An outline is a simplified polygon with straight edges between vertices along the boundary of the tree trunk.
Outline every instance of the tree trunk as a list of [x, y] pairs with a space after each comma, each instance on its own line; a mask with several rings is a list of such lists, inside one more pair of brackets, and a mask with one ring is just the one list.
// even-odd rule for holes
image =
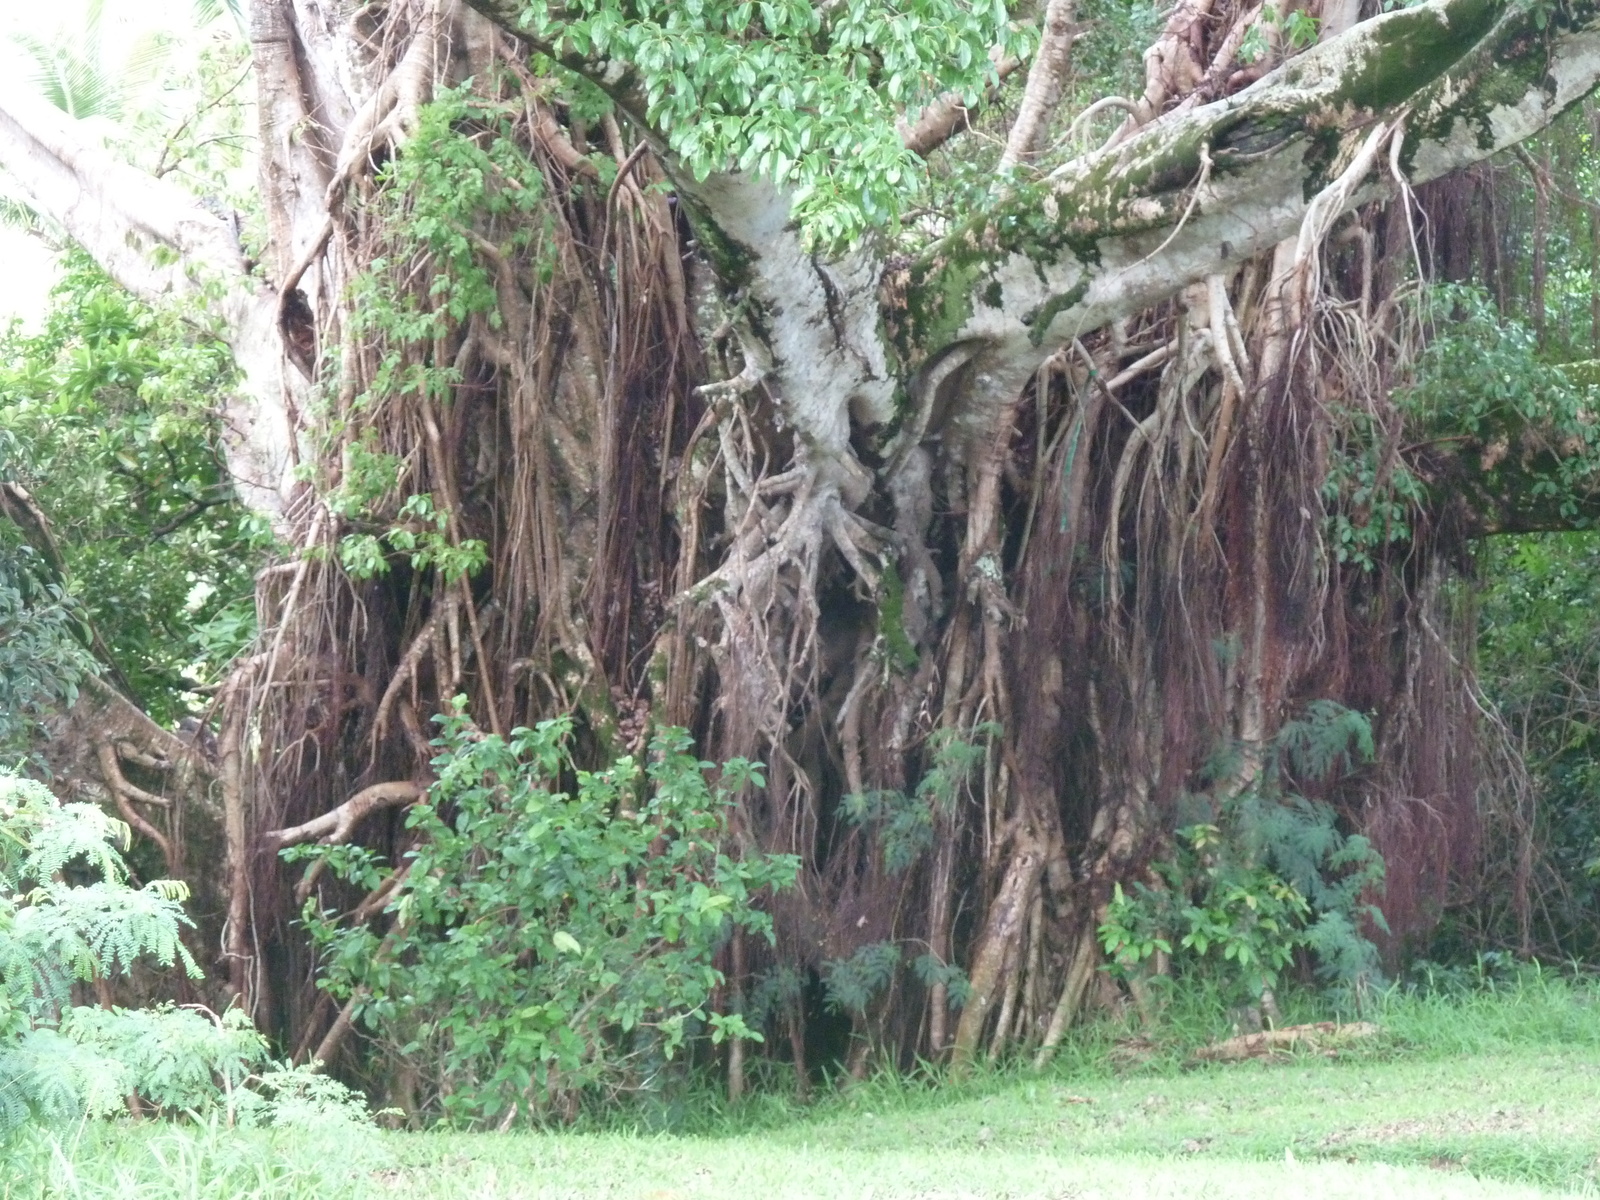
[[[1534, 37], [1541, 6], [1436, 0], [1356, 23], [1350, 4], [1326, 12], [1330, 37], [1270, 70], [1236, 60], [1253, 8], [1229, 3], [1177, 5], [1125, 124], [1107, 144], [1028, 179], [1051, 141], [1070, 66], [1072, 5], [1047, 4], [1044, 42], [990, 202], [930, 238], [873, 238], [831, 255], [806, 242], [788, 190], [747, 171], [698, 172], [652, 118], [650, 82], [634, 64], [579, 53], [518, 0], [405, 0], [377, 11], [340, 0], [256, 0], [250, 12], [268, 235], [261, 281], [222, 224], [186, 195], [117, 163], [57, 113], [8, 99], [0, 108], [0, 165], [116, 278], [141, 295], [212, 305], [244, 374], [222, 412], [241, 497], [275, 522], [297, 555], [260, 575], [261, 642], [226, 687], [218, 762], [228, 915], [218, 935], [232, 988], [260, 1021], [300, 1041], [317, 1007], [278, 848], [333, 829], [398, 854], [396, 830], [359, 817], [430, 783], [427, 721], [460, 692], [486, 730], [573, 711], [597, 760], [639, 749], [651, 723], [690, 724], [707, 758], [747, 754], [769, 763], [770, 789], [746, 800], [739, 823], [762, 848], [804, 855], [802, 887], [774, 900], [779, 945], [736, 956], [734, 987], [779, 961], [804, 973], [877, 940], [927, 945], [936, 964], [965, 963], [971, 989], [949, 1049], [957, 1065], [973, 1060], [1012, 962], [1014, 1008], [1058, 996], [1043, 1042], [1055, 1046], [1092, 974], [1094, 927], [1113, 883], [1139, 877], [1190, 783], [1219, 742], [1245, 745], [1245, 765], [1215, 790], [1242, 789], [1295, 704], [1334, 696], [1365, 712], [1395, 700], [1350, 647], [1388, 627], [1370, 613], [1415, 592], [1409, 548], [1369, 579], [1344, 572], [1322, 539], [1332, 397], [1394, 415], [1363, 354], [1386, 343], [1336, 344], [1330, 309], [1353, 294], [1377, 310], [1393, 297], [1370, 276], [1354, 286], [1332, 235], [1351, 212], [1395, 264], [1408, 208], [1384, 232], [1382, 201], [1524, 140], [1584, 96], [1600, 76], [1600, 15], [1585, 1]], [[467, 79], [501, 124], [459, 122], [509, 155], [483, 171], [488, 196], [539, 195], [513, 220], [487, 202], [429, 243], [383, 164], [438, 149], [408, 142], [437, 90]], [[428, 495], [450, 552], [484, 557], [475, 575], [409, 561], [367, 578], [340, 559], [369, 525], [404, 524], [404, 502]], [[840, 794], [884, 788], [933, 805], [934, 846], [898, 863], [886, 829], [845, 819]], [[615, 109], [600, 121], [528, 66], [536, 49], [607, 92]], [[926, 794], [944, 738], [991, 745], [980, 767]], [[356, 521], [346, 504], [365, 461], [383, 458], [397, 477]], [[1376, 810], [1410, 804], [1412, 761], [1382, 763]], [[493, 310], [452, 308], [440, 287], [479, 271]], [[425, 336], [374, 323], [376, 296], [427, 319]], [[945, 1049], [947, 982], [931, 988], [928, 1051]], [[1455, 718], [1393, 705], [1413, 729]], [[291, 964], [267, 1005], [267, 963]], [[742, 1089], [742, 1058], [730, 1054], [729, 1094]], [[1023, 952], [1030, 910], [1041, 950]]]

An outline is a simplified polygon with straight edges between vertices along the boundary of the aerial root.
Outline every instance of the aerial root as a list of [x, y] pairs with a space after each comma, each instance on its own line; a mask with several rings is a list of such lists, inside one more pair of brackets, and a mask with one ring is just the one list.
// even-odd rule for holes
[[177, 877], [179, 864], [175, 856], [171, 840], [134, 809], [132, 802], [136, 799], [143, 803], [170, 808], [171, 801], [148, 793], [131, 784], [124, 776], [115, 750], [109, 741], [102, 738], [95, 742], [96, 756], [105, 782], [120, 816], [126, 824], [154, 843], [161, 851], [169, 877]]
[[1409, 109], [1390, 121], [1381, 123], [1371, 131], [1360, 150], [1341, 174], [1314, 197], [1308, 206], [1296, 241], [1289, 287], [1291, 327], [1302, 328], [1311, 298], [1320, 283], [1318, 251], [1332, 229], [1335, 221], [1345, 212], [1368, 175], [1372, 172], [1386, 143], [1393, 139], [1393, 169], [1398, 177], [1398, 154]]
[[392, 674], [378, 707], [371, 740], [374, 748], [386, 733], [390, 713], [403, 688], [413, 680], [423, 657], [433, 644], [443, 607], [452, 606], [459, 602], [457, 593], [452, 590], [448, 595], [444, 606], [435, 608], [402, 657], [398, 666]]
[[[1096, 117], [1107, 111], [1115, 109], [1120, 110], [1129, 116], [1137, 119], [1139, 111], [1136, 103], [1124, 97], [1114, 95], [1101, 98], [1082, 111], [1072, 120], [1067, 129], [1057, 141], [1054, 149], [1059, 149], [1065, 146], [1080, 129], [1087, 128], [1089, 123]], [[1102, 150], [1118, 137], [1120, 125], [1101, 146]]]
[[1222, 467], [1231, 439], [1237, 405], [1248, 393], [1244, 372], [1250, 370], [1249, 360], [1232, 306], [1228, 299], [1225, 281], [1221, 275], [1212, 275], [1206, 280], [1212, 348], [1223, 377], [1223, 383], [1216, 422], [1210, 442], [1205, 475], [1197, 510], [1199, 528], [1207, 527], [1220, 483]]
[[380, 809], [415, 802], [426, 790], [414, 781], [395, 781], [375, 784], [365, 788], [340, 805], [300, 825], [267, 832], [262, 837], [273, 849], [277, 850], [315, 840], [328, 845], [342, 844], [349, 841], [359, 823], [369, 814]]
[[438, 66], [438, 52], [445, 39], [445, 0], [427, 0], [422, 20], [398, 62], [352, 120], [326, 193], [326, 204], [330, 213], [336, 211], [343, 191], [379, 146], [399, 146], [415, 129], [421, 108], [431, 97]]
[[1052, 1058], [1063, 1035], [1080, 1009], [1094, 974], [1099, 955], [1099, 948], [1096, 932], [1092, 925], [1080, 935], [1077, 948], [1068, 970], [1059, 1000], [1053, 1011], [1034, 1061], [1035, 1070], [1042, 1070]]
[[[425, 794], [425, 788], [409, 780], [370, 785], [339, 806], [301, 825], [267, 832], [262, 839], [274, 852], [315, 839], [326, 845], [338, 845], [348, 843], [362, 820], [370, 813], [380, 809], [413, 803]], [[326, 869], [327, 859], [318, 857], [296, 886], [294, 895], [297, 904], [303, 904]]]
[[[741, 396], [750, 392], [760, 385], [772, 369], [770, 355], [761, 341], [744, 328], [737, 328], [738, 336], [744, 363], [740, 373], [726, 380], [704, 384], [695, 389], [696, 394], [707, 400]], [[727, 327], [729, 332], [734, 332], [735, 327], [731, 322]]]
[[758, 553], [747, 553], [757, 538], [739, 537], [725, 562], [677, 598], [678, 605], [715, 595], [720, 599], [744, 595], [769, 600], [775, 580], [787, 567], [796, 566], [812, 578], [825, 543], [835, 546], [868, 590], [877, 590], [881, 573], [867, 559], [880, 556], [897, 535], [891, 530], [883, 529], [847, 510], [834, 489], [810, 490], [812, 471], [802, 466], [750, 485], [754, 495], [774, 494], [794, 496], [790, 509], [779, 525], [759, 539], [767, 543]]
[[868, 522], [847, 510], [836, 499], [828, 506], [826, 526], [834, 544], [870, 593], [877, 590], [880, 577], [878, 571], [867, 562], [868, 555], [881, 556], [885, 544]]

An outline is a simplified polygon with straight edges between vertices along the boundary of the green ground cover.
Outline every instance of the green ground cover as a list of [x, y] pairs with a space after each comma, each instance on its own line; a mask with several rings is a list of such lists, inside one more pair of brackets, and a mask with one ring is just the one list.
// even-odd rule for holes
[[353, 1126], [240, 1133], [217, 1125], [99, 1124], [35, 1139], [17, 1150], [0, 1195], [20, 1198], [380, 1198], [616, 1197], [620, 1200], [694, 1200], [725, 1197], [1052, 1197], [1466, 1197], [1600, 1194], [1600, 992], [1537, 976], [1503, 989], [1445, 998], [1391, 1000], [1377, 1013], [1385, 1033], [1358, 1051], [1186, 1069], [1184, 1059], [1218, 1022], [1176, 1019], [1152, 1036], [1104, 1025], [1084, 1033], [1046, 1072], [998, 1071], [940, 1085], [883, 1077], [801, 1109], [777, 1095], [758, 1097], [735, 1112], [692, 1109], [671, 1134], [622, 1129], [551, 1133], [396, 1133]]

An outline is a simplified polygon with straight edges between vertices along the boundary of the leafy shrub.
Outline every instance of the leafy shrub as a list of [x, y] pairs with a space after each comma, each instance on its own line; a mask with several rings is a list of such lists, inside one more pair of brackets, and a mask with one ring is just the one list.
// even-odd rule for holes
[[21, 543], [0, 520], [0, 755], [25, 752], [40, 717], [50, 708], [75, 702], [78, 685], [95, 667], [79, 639], [79, 630], [62, 589], [48, 578], [32, 548]]
[[[1159, 951], [1172, 955], [1178, 969], [1210, 973], [1222, 984], [1254, 997], [1271, 988], [1302, 946], [1313, 954], [1323, 979], [1339, 988], [1357, 987], [1378, 976], [1377, 950], [1359, 929], [1364, 919], [1383, 927], [1382, 911], [1363, 899], [1383, 878], [1383, 861], [1363, 836], [1342, 834], [1330, 806], [1284, 791], [1285, 778], [1322, 778], [1353, 767], [1353, 757], [1371, 758], [1371, 729], [1364, 716], [1328, 701], [1317, 701], [1302, 719], [1285, 724], [1251, 786], [1223, 801], [1213, 819], [1179, 828], [1173, 857], [1152, 865], [1158, 884], [1134, 883], [1127, 893], [1118, 884], [1098, 934], [1116, 972], [1129, 975]], [[1218, 775], [1232, 764], [1218, 763]]]
[[[231, 1010], [219, 1017], [198, 1008], [167, 1005], [145, 1009], [74, 1007], [63, 1009], [57, 1025], [41, 1023], [26, 1031], [0, 1059], [0, 1070], [21, 1101], [7, 1119], [11, 1130], [29, 1113], [47, 1123], [108, 1116], [123, 1109], [131, 1096], [167, 1115], [219, 1110], [234, 1120], [247, 1085], [257, 1080], [252, 1069], [266, 1062], [266, 1043], [240, 1010]], [[251, 1113], [264, 1108], [264, 1102], [252, 1095]]]
[[[26, 531], [35, 548], [49, 543], [51, 564], [34, 555], [32, 578], [59, 594], [27, 601], [37, 626], [54, 604], [69, 600], [74, 623], [88, 620], [103, 640], [101, 651], [121, 669], [139, 703], [156, 721], [169, 724], [191, 711], [195, 684], [216, 681], [224, 666], [254, 638], [253, 573], [272, 536], [264, 521], [238, 503], [224, 457], [217, 397], [230, 388], [235, 372], [226, 343], [207, 333], [195, 311], [175, 305], [148, 307], [130, 296], [80, 253], [68, 252], [43, 327], [36, 335], [0, 328], [0, 480], [25, 485], [50, 527]], [[0, 515], [0, 689], [22, 654], [9, 655], [5, 588], [14, 587], [24, 531]], [[0, 723], [4, 722], [5, 696], [0, 692]]]
[[[407, 819], [419, 838], [394, 887], [389, 931], [344, 926], [309, 903], [305, 916], [322, 954], [324, 985], [341, 998], [355, 996], [357, 1017], [395, 1057], [432, 1085], [439, 1112], [463, 1123], [501, 1120], [515, 1107], [535, 1117], [585, 1091], [611, 1097], [639, 1082], [634, 1068], [647, 1059], [671, 1056], [702, 1030], [714, 1041], [755, 1036], [739, 1015], [710, 1012], [711, 995], [723, 980], [711, 958], [734, 925], [771, 938], [770, 919], [754, 906], [758, 891], [790, 885], [799, 865], [794, 857], [725, 852], [733, 796], [748, 783], [763, 784], [757, 766], [739, 759], [727, 763], [713, 786], [683, 730], [666, 730], [653, 741], [647, 767], [625, 756], [604, 772], [580, 771], [572, 760], [570, 718], [547, 721], [501, 738], [476, 731], [458, 705], [443, 721], [438, 781]], [[299, 857], [326, 857], [330, 868], [365, 886], [378, 886], [395, 871], [345, 849], [317, 847]]]

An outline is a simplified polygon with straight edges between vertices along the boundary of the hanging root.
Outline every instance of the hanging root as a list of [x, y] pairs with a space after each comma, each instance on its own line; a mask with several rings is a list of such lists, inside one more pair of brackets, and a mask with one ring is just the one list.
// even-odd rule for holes
[[431, 98], [439, 68], [440, 52], [447, 38], [447, 0], [424, 0], [424, 10], [407, 48], [399, 60], [351, 121], [325, 199], [329, 212], [337, 212], [344, 188], [363, 170], [380, 147], [398, 147], [415, 129], [421, 108]]
[[415, 682], [416, 673], [425, 655], [432, 647], [438, 632], [441, 614], [454, 608], [459, 602], [459, 594], [455, 589], [451, 589], [442, 605], [435, 608], [403, 655], [388, 684], [380, 701], [374, 721], [371, 741], [374, 752], [386, 733], [391, 712], [404, 687]]
[[771, 358], [762, 342], [742, 327], [739, 331], [740, 344], [744, 359], [744, 364], [739, 374], [728, 379], [701, 385], [694, 390], [702, 399], [715, 400], [724, 397], [740, 397], [756, 389], [771, 371]]
[[1034, 1067], [1041, 1070], [1049, 1063], [1062, 1037], [1080, 1010], [1095, 972], [1095, 967], [1099, 957], [1099, 946], [1095, 930], [1092, 925], [1079, 936], [1077, 948], [1070, 963], [1059, 1000], [1052, 1014], [1040, 1047], [1034, 1059]]
[[1346, 169], [1313, 198], [1308, 206], [1295, 242], [1291, 280], [1288, 284], [1291, 328], [1299, 329], [1305, 326], [1313, 296], [1320, 290], [1320, 248], [1332, 230], [1334, 223], [1350, 206], [1356, 194], [1374, 168], [1385, 143], [1392, 139], [1394, 143], [1394, 169], [1398, 175], [1398, 155], [1409, 110], [1404, 110], [1391, 121], [1378, 123]]
[[1223, 386], [1216, 420], [1210, 443], [1208, 459], [1197, 512], [1199, 516], [1198, 526], [1203, 527], [1209, 523], [1221, 478], [1223, 461], [1231, 442], [1237, 406], [1249, 392], [1244, 373], [1250, 370], [1249, 359], [1233, 309], [1228, 299], [1225, 281], [1221, 275], [1213, 275], [1206, 280], [1212, 349], [1223, 375]]
[[964, 1069], [974, 1059], [999, 987], [1007, 959], [1018, 951], [1045, 856], [1041, 848], [1019, 836], [1004, 879], [992, 904], [988, 925], [971, 966], [969, 998], [963, 1008], [951, 1049], [953, 1066]]
[[174, 848], [169, 837], [158, 830], [133, 807], [134, 802], [165, 808], [171, 808], [171, 800], [153, 795], [131, 784], [125, 777], [119, 765], [117, 753], [109, 741], [101, 739], [96, 742], [95, 750], [103, 778], [121, 817], [128, 825], [155, 844], [161, 851], [169, 877], [179, 877], [181, 864], [174, 857]]

